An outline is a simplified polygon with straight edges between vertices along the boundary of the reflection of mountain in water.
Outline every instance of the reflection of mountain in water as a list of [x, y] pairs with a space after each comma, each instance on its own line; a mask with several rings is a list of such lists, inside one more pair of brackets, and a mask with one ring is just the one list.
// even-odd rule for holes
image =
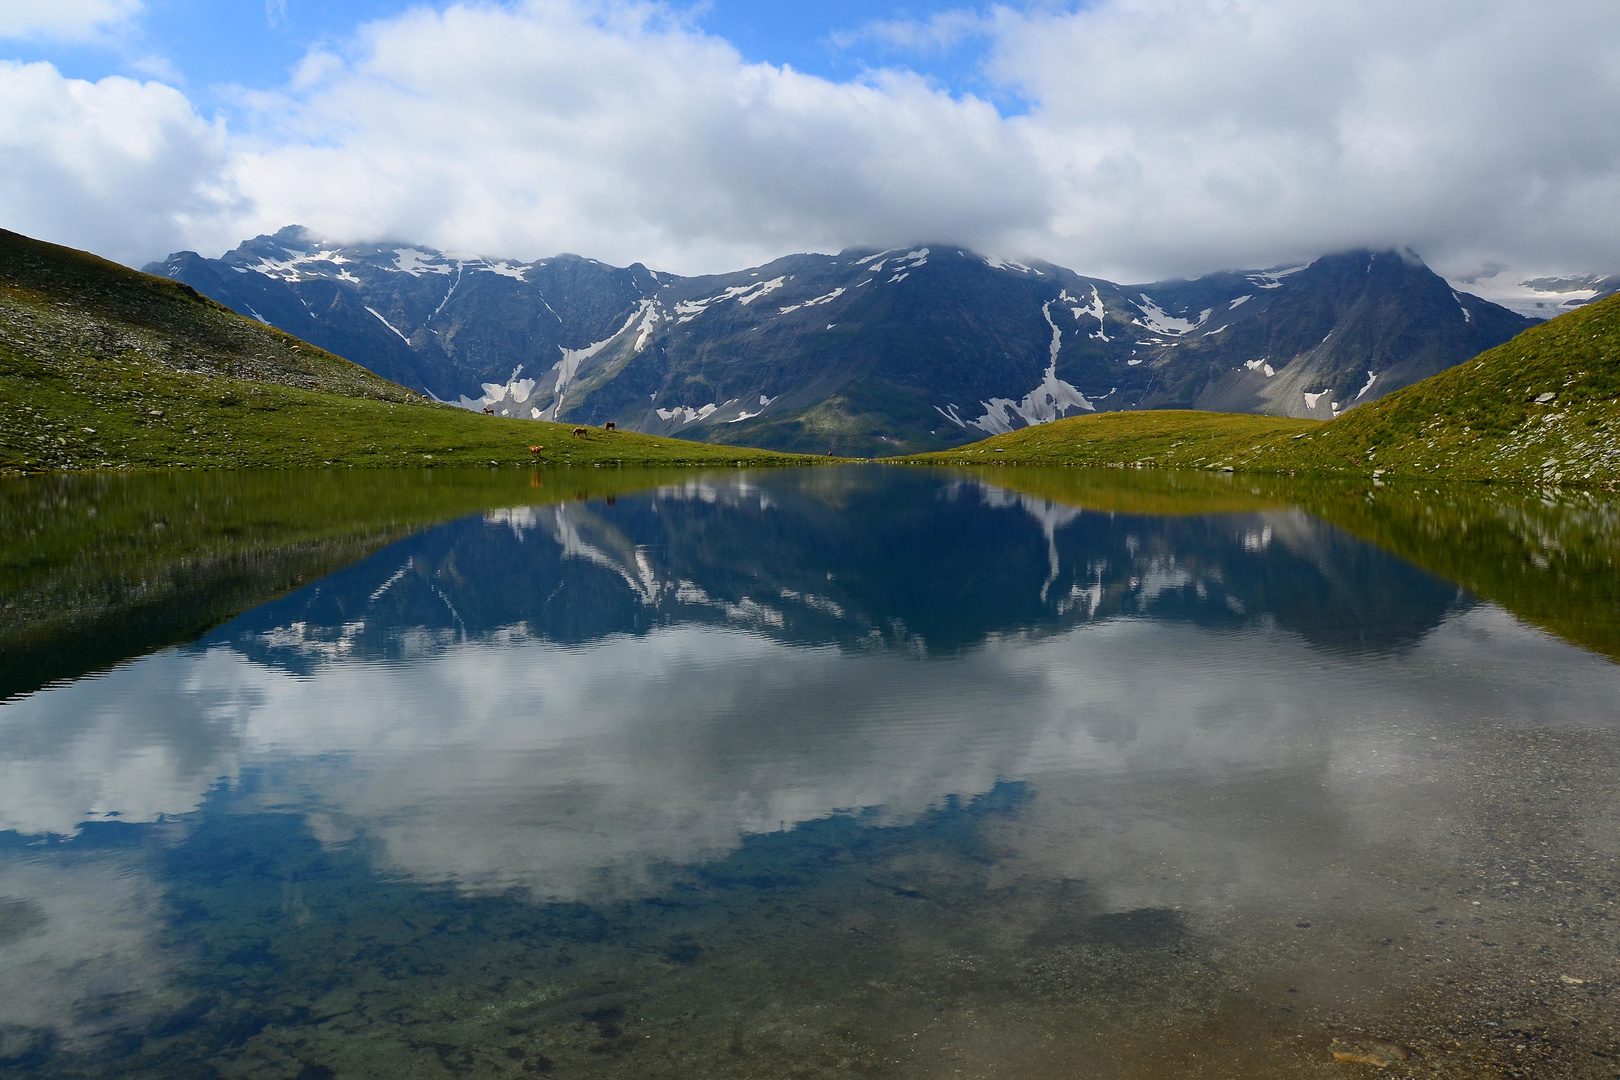
[[1325, 647], [1376, 651], [1402, 648], [1433, 627], [1460, 600], [1455, 588], [1299, 512], [1151, 518], [1085, 511], [977, 483], [940, 481], [939, 475], [842, 472], [687, 483], [617, 500], [517, 508], [454, 523], [413, 538], [222, 628], [218, 634], [249, 653], [295, 666], [327, 655], [412, 656], [452, 640], [531, 636], [566, 645], [681, 623], [737, 626], [792, 644], [950, 652], [997, 634], [1052, 631], [1099, 619], [1138, 615], [1233, 630], [1267, 621]]

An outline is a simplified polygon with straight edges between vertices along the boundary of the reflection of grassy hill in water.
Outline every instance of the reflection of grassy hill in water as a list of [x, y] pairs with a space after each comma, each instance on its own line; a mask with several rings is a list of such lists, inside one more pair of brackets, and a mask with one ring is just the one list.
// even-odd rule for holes
[[493, 508], [599, 497], [699, 477], [702, 473], [626, 469], [519, 472], [484, 469], [463, 471], [161, 473], [130, 476], [67, 476], [15, 479], [0, 484], [0, 651], [5, 659], [0, 698], [29, 691], [55, 679], [70, 678], [164, 646], [187, 641], [232, 616], [365, 557], [372, 551], [430, 525]]
[[1310, 512], [1500, 606], [1522, 620], [1610, 658], [1620, 661], [1620, 501], [1583, 492], [1566, 492], [1551, 500], [1539, 492], [1505, 488], [1391, 485], [1375, 490], [1364, 484], [1329, 494], [1302, 497], [1299, 504]]
[[1243, 415], [1183, 412], [1118, 413], [1058, 421], [914, 460], [956, 464], [1145, 465], [1206, 469], [1230, 466], [1240, 471], [1384, 474], [1449, 479], [1543, 481], [1567, 484], [1620, 483], [1620, 299], [1619, 295], [1539, 325], [1475, 359], [1322, 424]]
[[1297, 507], [1508, 610], [1517, 617], [1583, 647], [1620, 661], [1620, 500], [1573, 490], [1551, 498], [1546, 491], [1481, 485], [1424, 485], [1326, 477], [1302, 478], [1155, 470], [1008, 469], [994, 474], [996, 485], [1091, 511], [1158, 515], [1239, 512]]
[[247, 319], [175, 282], [130, 270], [90, 255], [0, 230], [0, 471], [44, 471], [117, 467], [266, 467], [532, 464], [531, 445], [546, 446], [539, 456], [548, 464], [784, 463], [794, 460], [765, 452], [599, 430], [575, 439], [566, 425], [485, 416], [435, 403], [277, 329]]

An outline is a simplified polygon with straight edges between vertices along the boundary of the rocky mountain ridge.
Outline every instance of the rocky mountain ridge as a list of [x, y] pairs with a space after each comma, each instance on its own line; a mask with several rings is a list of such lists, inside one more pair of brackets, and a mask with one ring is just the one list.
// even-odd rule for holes
[[217, 261], [182, 252], [148, 268], [435, 397], [503, 415], [620, 426], [649, 433], [802, 451], [879, 454], [943, 448], [1081, 412], [1178, 407], [1326, 418], [1448, 368], [1509, 339], [1533, 321], [1452, 287], [1409, 253], [1359, 251], [1326, 256], [1310, 263], [1128, 287], [1053, 266], [988, 258], [950, 244], [792, 256], [730, 274], [686, 278], [567, 255], [521, 264], [396, 244], [340, 247], [292, 227], [248, 242]]

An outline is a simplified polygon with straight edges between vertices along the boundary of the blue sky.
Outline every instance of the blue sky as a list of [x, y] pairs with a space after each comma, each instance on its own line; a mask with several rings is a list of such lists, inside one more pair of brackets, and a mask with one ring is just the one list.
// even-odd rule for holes
[[[346, 53], [361, 25], [427, 5], [390, 0], [146, 0], [140, 16], [90, 42], [66, 42], [36, 39], [10, 43], [9, 55], [18, 60], [47, 60], [69, 76], [94, 80], [110, 74], [160, 78], [184, 86], [193, 102], [204, 111], [230, 110], [237, 87], [261, 91], [281, 86], [308, 51], [319, 46]], [[972, 13], [973, 8], [951, 0], [818, 0], [814, 2], [710, 0], [667, 5], [705, 32], [727, 40], [746, 60], [782, 65], [835, 80], [849, 80], [877, 67], [899, 66], [924, 74], [956, 93], [970, 92], [995, 100], [1005, 113], [1021, 109], [1019, 97], [987, 81], [979, 72], [983, 37], [957, 34], [951, 44], [903, 45], [880, 29], [883, 24], [926, 22], [947, 13]]]

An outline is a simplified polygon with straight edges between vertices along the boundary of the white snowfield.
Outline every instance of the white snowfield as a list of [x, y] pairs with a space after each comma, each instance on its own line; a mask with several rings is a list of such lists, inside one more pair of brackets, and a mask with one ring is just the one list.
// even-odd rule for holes
[[983, 262], [992, 269], [1013, 270], [1027, 274], [1041, 275], [1041, 272], [1027, 265], [1018, 262], [997, 257], [986, 257]]
[[1267, 290], [1280, 288], [1282, 284], [1282, 279], [1298, 273], [1313, 265], [1315, 261], [1288, 268], [1276, 268], [1247, 275], [1247, 280], [1258, 287]]
[[678, 324], [689, 323], [715, 304], [733, 299], [744, 306], [783, 287], [788, 280], [788, 276], [779, 276], [768, 281], [756, 282], [748, 285], [730, 287], [715, 295], [701, 300], [678, 302], [675, 306]]
[[633, 312], [619, 330], [608, 337], [581, 349], [573, 350], [558, 346], [563, 355], [553, 369], [556, 374], [553, 401], [549, 408], [542, 409], [540, 419], [555, 419], [559, 415], [567, 393], [582, 363], [600, 352], [616, 339], [627, 332], [645, 313], [652, 301], [644, 300], [637, 310]]
[[661, 419], [668, 421], [680, 417], [684, 425], [706, 419], [719, 409], [719, 405], [711, 402], [697, 409], [686, 407], [679, 407], [672, 409], [657, 409], [656, 413]]
[[[1070, 310], [1076, 320], [1088, 317], [1098, 319], [1098, 330], [1091, 334], [1091, 338], [1107, 342], [1111, 340], [1105, 335], [1105, 307], [1097, 289], [1094, 284], [1091, 288], [1091, 302], [1085, 306], [1071, 306]], [[1074, 305], [1079, 303], [1064, 290], [1060, 295], [1060, 299]]]
[[[257, 264], [232, 267], [238, 273], [257, 273], [291, 283], [327, 276], [321, 272], [322, 264], [328, 267], [341, 267], [349, 261], [335, 250], [322, 250], [308, 251], [285, 248], [286, 259], [277, 260], [265, 255]], [[341, 269], [337, 276], [344, 277], [348, 272]], [[351, 274], [345, 280], [355, 280]]]
[[232, 267], [238, 273], [257, 273], [289, 283], [331, 278], [353, 284], [363, 283], [349, 268], [362, 265], [387, 272], [405, 273], [412, 276], [460, 274], [466, 272], [486, 272], [526, 282], [526, 274], [531, 267], [506, 260], [490, 259], [474, 255], [453, 255], [416, 247], [393, 248], [391, 261], [380, 263], [360, 261], [345, 255], [338, 248], [322, 246], [310, 249], [283, 248], [283, 258], [264, 256], [256, 263]]
[[504, 384], [486, 383], [482, 384], [483, 395], [476, 399], [464, 396], [452, 404], [474, 411], [480, 411], [484, 408], [496, 406], [509, 401], [514, 405], [523, 405], [531, 399], [538, 381], [534, 379], [520, 379], [524, 367], [518, 364]]
[[837, 287], [831, 292], [818, 297], [795, 304], [779, 308], [778, 314], [787, 314], [805, 308], [827, 304], [842, 296], [847, 290], [843, 287]]
[[964, 428], [972, 426], [992, 435], [1008, 433], [1018, 427], [1049, 423], [1066, 415], [1072, 410], [1095, 411], [1095, 405], [1073, 386], [1057, 378], [1055, 372], [1063, 334], [1051, 317], [1052, 300], [1042, 306], [1042, 313], [1052, 331], [1049, 353], [1049, 363], [1043, 374], [1042, 382], [1018, 401], [1006, 398], [995, 398], [981, 403], [986, 412], [978, 419], [964, 422], [959, 418], [954, 404], [947, 410], [934, 406], [941, 415]]
[[1195, 321], [1169, 315], [1151, 298], [1143, 292], [1141, 303], [1131, 302], [1141, 313], [1142, 317], [1132, 321], [1156, 334], [1173, 337], [1183, 336], [1203, 326], [1213, 313], [1213, 309], [1206, 309], [1201, 312], [1199, 318]]

